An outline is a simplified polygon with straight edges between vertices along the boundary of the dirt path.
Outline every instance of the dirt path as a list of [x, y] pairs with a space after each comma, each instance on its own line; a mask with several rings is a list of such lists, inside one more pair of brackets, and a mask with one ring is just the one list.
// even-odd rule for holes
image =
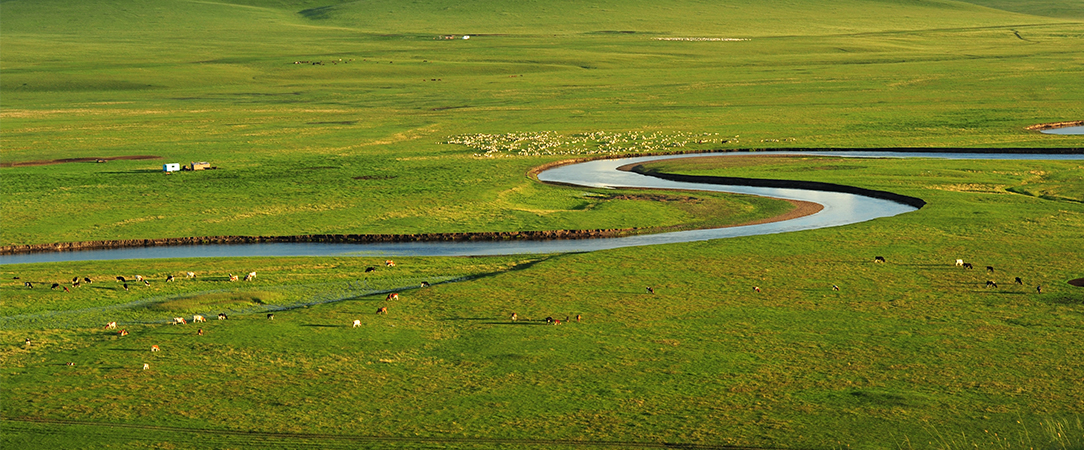
[[92, 162], [102, 163], [113, 160], [140, 160], [163, 159], [159, 156], [149, 155], [132, 155], [128, 156], [102, 157], [67, 158], [63, 159], [26, 161], [5, 163], [0, 163], [0, 167], [14, 167], [37, 166], [69, 163]]

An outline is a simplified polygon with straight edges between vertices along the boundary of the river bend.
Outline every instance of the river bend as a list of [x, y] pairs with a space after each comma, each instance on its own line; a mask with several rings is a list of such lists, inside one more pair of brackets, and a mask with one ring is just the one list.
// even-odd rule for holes
[[[123, 248], [115, 249], [0, 255], [0, 264], [132, 259], [281, 256], [473, 256], [585, 252], [636, 246], [667, 244], [757, 235], [792, 232], [847, 225], [909, 212], [918, 208], [895, 202], [847, 193], [810, 190], [705, 184], [671, 181], [616, 169], [622, 166], [672, 158], [724, 156], [717, 154], [650, 156], [590, 161], [556, 167], [541, 172], [536, 176], [543, 182], [598, 188], [657, 188], [738, 193], [817, 203], [823, 206], [822, 210], [814, 214], [789, 220], [751, 225], [610, 238], [535, 241], [519, 240], [493, 241], [367, 243], [271, 243], [228, 245], [205, 245]], [[911, 157], [975, 159], [1084, 159], [1084, 155], [912, 153], [884, 152], [800, 152], [805, 155], [864, 157]], [[773, 152], [769, 154], [794, 154], [786, 152]]]

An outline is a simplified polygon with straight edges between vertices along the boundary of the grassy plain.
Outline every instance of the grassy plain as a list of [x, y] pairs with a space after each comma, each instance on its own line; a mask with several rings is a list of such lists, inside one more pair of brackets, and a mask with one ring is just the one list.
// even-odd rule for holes
[[[759, 2], [741, 5], [683, 2], [665, 7], [648, 2], [596, 3], [554, 2], [501, 5], [484, 2], [372, 2], [329, 4], [314, 2], [209, 2], [21, 1], [3, 1], [3, 164], [84, 157], [155, 155], [163, 159], [4, 168], [3, 244], [219, 234], [389, 233], [556, 228], [606, 228], [618, 218], [659, 220], [658, 205], [623, 205], [611, 216], [575, 213], [584, 202], [529, 183], [523, 174], [531, 167], [562, 158], [548, 153], [524, 159], [510, 152], [480, 161], [477, 148], [447, 143], [453, 136], [551, 131], [567, 136], [592, 132], [686, 134], [719, 133], [728, 143], [689, 144], [683, 149], [801, 147], [961, 146], [1080, 147], [1080, 137], [1043, 135], [1022, 129], [1030, 124], [1083, 118], [1079, 44], [1084, 34], [1079, 5], [1067, 5], [1057, 17], [1021, 14], [960, 2]], [[163, 162], [210, 161], [219, 172], [166, 177], [157, 172]], [[749, 39], [744, 41], [665, 41], [657, 38]], [[471, 40], [434, 39], [443, 34], [476, 34]]]
[[[921, 197], [930, 205], [913, 213], [835, 229], [580, 254], [482, 258], [397, 258], [399, 266], [363, 272], [381, 261], [351, 258], [273, 258], [93, 262], [4, 266], [0, 288], [2, 443], [5, 448], [108, 447], [234, 448], [238, 447], [503, 448], [653, 447], [663, 443], [803, 448], [1079, 448], [1082, 443], [1084, 294], [1064, 282], [1083, 276], [1078, 248], [1084, 228], [1080, 162], [1040, 162], [735, 158], [703, 166], [684, 161], [655, 166], [660, 171], [828, 181]], [[811, 147], [1081, 147], [1082, 138], [1025, 132], [1027, 124], [1084, 119], [1084, 85], [1078, 82], [1084, 38], [1084, 6], [1070, 2], [935, 1], [605, 2], [440, 2], [7, 0], [0, 2], [3, 55], [0, 61], [0, 184], [3, 245], [82, 240], [228, 234], [384, 233], [703, 225], [771, 214], [778, 203], [705, 194], [674, 202], [536, 184], [524, 175], [531, 167], [571, 157], [670, 150]], [[556, 133], [559, 145], [523, 155], [506, 138], [496, 151], [449, 142], [544, 131]], [[154, 323], [172, 317], [225, 310], [232, 318], [194, 327]], [[25, 166], [31, 160], [157, 155], [160, 159]], [[573, 146], [579, 135], [599, 132], [664, 138]], [[208, 160], [220, 170], [163, 176], [159, 164]], [[98, 280], [67, 294], [41, 286], [77, 275]], [[126, 292], [112, 278], [140, 273], [153, 281]], [[389, 289], [403, 292], [386, 317], [373, 314]], [[545, 327], [540, 318], [582, 314], [585, 321]], [[230, 284], [223, 276], [255, 270], [260, 275], [250, 284]], [[100, 329], [106, 320], [117, 320], [133, 334], [122, 338]], [[199, 276], [167, 284], [163, 277], [191, 270]], [[976, 262], [975, 272], [952, 267], [956, 257]], [[474, 35], [470, 40], [435, 39], [443, 34]], [[284, 307], [271, 322], [262, 313]], [[506, 321], [513, 310], [528, 321]]]

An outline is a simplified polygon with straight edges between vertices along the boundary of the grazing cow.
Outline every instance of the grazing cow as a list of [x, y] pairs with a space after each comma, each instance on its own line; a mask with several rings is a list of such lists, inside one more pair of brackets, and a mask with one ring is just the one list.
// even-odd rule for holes
[[760, 291], [762, 290], [758, 287], [754, 287], [753, 290], [758, 293], [762, 292]]
[[386, 298], [386, 301], [398, 300], [399, 298], [399, 294], [397, 293], [389, 293]]
[[136, 275], [136, 280], [139, 281], [143, 281], [144, 279], [145, 278], [140, 275]]
[[249, 281], [253, 280], [256, 276], [256, 272], [254, 271], [249, 273], [244, 277], [244, 281]]
[[834, 291], [838, 291], [841, 289], [837, 286], [839, 285], [833, 285], [833, 287], [832, 287]]
[[92, 284], [92, 280], [88, 277], [84, 277], [84, 279], [83, 279], [86, 284]]
[[143, 365], [143, 370], [148, 370], [149, 368], [149, 364], [145, 363]]
[[651, 287], [647, 287], [646, 290], [649, 294], [654, 294], [654, 289]]
[[421, 288], [426, 288], [430, 287], [430, 283], [426, 281], [421, 282]]
[[186, 274], [187, 278], [194, 278], [195, 276], [194, 272], [188, 271]]
[[58, 283], [54, 283], [51, 285], [51, 289], [54, 290], [61, 285]]
[[964, 261], [961, 259], [956, 259], [956, 261], [955, 265], [958, 267], [962, 266], [964, 265]]
[[269, 320], [273, 320], [274, 318], [274, 314], [272, 313], [268, 313], [266, 317]]
[[1036, 286], [1037, 293], [1042, 293], [1042, 290], [1041, 285], [1037, 285], [1039, 286]]
[[77, 281], [72, 283], [72, 287], [80, 287], [81, 283]]
[[1015, 277], [1015, 283], [1021, 285], [1023, 285], [1022, 279], [1019, 277]]
[[963, 266], [966, 269], [973, 269], [973, 265], [970, 263], [964, 263]]
[[153, 352], [157, 352], [160, 351], [159, 346], [157, 345], [152, 345], [151, 347], [151, 351]]
[[387, 307], [381, 307], [377, 310], [376, 314], [385, 314], [385, 316], [388, 312]]
[[386, 260], [385, 263], [386, 266], [390, 267], [394, 267], [395, 265], [394, 261], [390, 260]]
[[884, 257], [882, 256], [876, 256], [874, 260], [875, 263], [886, 263], [886, 261]]
[[548, 316], [545, 320], [547, 324], [553, 324], [554, 320], [551, 316], [549, 318]]
[[514, 312], [513, 312], [510, 317], [511, 321], [517, 321], [518, 319], [518, 314]]
[[166, 282], [173, 282], [175, 279], [174, 275], [171, 274], [167, 276]]
[[70, 291], [65, 285], [63, 288], [66, 293], [70, 293]]
[[173, 318], [173, 324], [187, 324], [186, 320], [182, 317], [177, 317]]
[[227, 315], [223, 313], [219, 313], [218, 316], [218, 320], [226, 320], [228, 319]]
[[582, 317], [580, 314], [577, 314], [576, 319], [577, 322], [580, 322]]
[[25, 340], [25, 344], [26, 346], [30, 346], [31, 344], [31, 340], [30, 338], [26, 338]]
[[374, 271], [377, 269], [374, 267], [368, 267], [365, 269], [365, 273], [369, 273]]
[[74, 362], [67, 362], [66, 365], [69, 366], [74, 366]]
[[148, 280], [143, 280], [143, 282], [146, 286], [150, 286], [150, 284]]
[[206, 321], [203, 315], [193, 315], [193, 320], [192, 318], [193, 323], [199, 322], [203, 323], [207, 322]]
[[203, 328], [199, 328], [197, 334], [199, 336], [203, 336], [204, 334], [204, 333], [202, 329]]
[[986, 287], [991, 287], [991, 286], [996, 288], [997, 286], [998, 285], [994, 282], [990, 280], [989, 279], [986, 283]]
[[231, 282], [238, 281], [238, 276], [234, 275], [231, 273], [227, 275], [229, 275], [229, 281]]
[[77, 284], [79, 281], [79, 277], [74, 277], [72, 280], [72, 284]]
[[24, 282], [24, 286], [28, 287], [28, 288], [32, 289], [33, 287], [32, 282], [31, 284], [28, 280], [27, 282]]
[[988, 272], [993, 273], [994, 271], [994, 267], [992, 266], [987, 266], [986, 269]]
[[125, 277], [121, 276], [117, 276], [116, 279], [119, 282], [126, 282], [126, 281]]
[[129, 288], [126, 282], [125, 284], [124, 282], [123, 287], [125, 291], [129, 291]]
[[126, 329], [122, 329], [118, 334], [120, 335], [118, 336], [126, 336], [129, 334], [127, 330]]
[[116, 329], [117, 327], [117, 323], [114, 321], [107, 323], [106, 329]]
[[359, 320], [354, 320], [352, 326], [353, 328], [360, 327], [361, 325], [361, 321]]

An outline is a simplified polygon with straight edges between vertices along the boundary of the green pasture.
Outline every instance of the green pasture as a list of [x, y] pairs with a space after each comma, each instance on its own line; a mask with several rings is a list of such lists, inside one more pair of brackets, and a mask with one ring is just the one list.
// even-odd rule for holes
[[[468, 258], [380, 258], [228, 258], [28, 264], [0, 266], [0, 447], [11, 448], [723, 448], [1067, 449], [1084, 446], [1084, 290], [1066, 282], [1083, 276], [1084, 169], [1079, 161], [971, 161], [770, 157], [754, 155], [650, 164], [648, 171], [830, 182], [920, 197], [929, 203], [919, 211], [839, 228], [589, 253]], [[722, 194], [586, 189], [541, 185], [527, 175], [533, 168], [568, 159], [677, 151], [911, 147], [1081, 149], [1084, 137], [1043, 135], [1025, 126], [1084, 119], [1084, 3], [1065, 1], [774, 0], [761, 2], [520, 1], [157, 0], [0, 0], [0, 245], [212, 235], [464, 232], [634, 227], [654, 231], [732, 225], [786, 213], [785, 201]], [[162, 163], [209, 161], [217, 170], [163, 175]], [[171, 318], [206, 315], [207, 324], [170, 325]], [[953, 266], [958, 257], [976, 265], [973, 271]], [[228, 282], [254, 270], [254, 282]], [[116, 320], [128, 337], [103, 327]], [[94, 282], [71, 287], [75, 275]]]
[[[930, 204], [915, 212], [844, 227], [785, 234], [576, 254], [473, 258], [397, 258], [395, 268], [373, 258], [270, 258], [95, 262], [18, 265], [3, 267], [2, 356], [6, 442], [15, 445], [46, 436], [60, 440], [89, 437], [86, 445], [154, 446], [167, 441], [178, 448], [321, 445], [330, 447], [573, 448], [611, 443], [633, 448], [665, 443], [805, 448], [1076, 448], [1084, 441], [1080, 340], [1084, 329], [1084, 291], [1065, 282], [1083, 276], [1077, 243], [1084, 226], [1081, 193], [1046, 195], [1080, 183], [1080, 161], [967, 161], [727, 156], [707, 162], [673, 161], [651, 165], [650, 170], [721, 175], [732, 172], [848, 184], [921, 197]], [[47, 287], [77, 275], [96, 280], [67, 293]], [[137, 274], [152, 281], [125, 292], [113, 278]], [[207, 324], [169, 325], [167, 319], [195, 314], [212, 318]], [[258, 271], [256, 281], [229, 283], [225, 274]], [[132, 334], [122, 337], [101, 327], [116, 318]], [[541, 320], [568, 316], [573, 320], [554, 327]], [[957, 257], [976, 265], [973, 271], [954, 266]], [[391, 290], [401, 293], [398, 301], [384, 300]], [[231, 319], [213, 320], [223, 310]]]
[[[0, 111], [4, 244], [224, 234], [395, 233], [608, 227], [637, 217], [669, 227], [681, 221], [672, 207], [636, 204], [611, 205], [612, 217], [576, 213], [594, 202], [532, 184], [523, 174], [532, 167], [568, 157], [677, 150], [809, 147], [1081, 147], [1081, 137], [1043, 135], [1023, 128], [1038, 123], [1084, 119], [1084, 84], [1079, 83], [1084, 8], [1077, 4], [927, 1], [765, 2], [726, 3], [582, 2], [367, 2], [29, 1], [0, 1], [3, 48]], [[578, 135], [643, 133], [671, 137], [712, 135], [669, 148], [595, 142], [522, 156], [511, 150], [487, 154], [456, 137], [545, 132], [573, 142]], [[209, 161], [218, 172], [162, 176], [162, 163]], [[24, 166], [29, 161], [154, 155], [157, 159]]]

